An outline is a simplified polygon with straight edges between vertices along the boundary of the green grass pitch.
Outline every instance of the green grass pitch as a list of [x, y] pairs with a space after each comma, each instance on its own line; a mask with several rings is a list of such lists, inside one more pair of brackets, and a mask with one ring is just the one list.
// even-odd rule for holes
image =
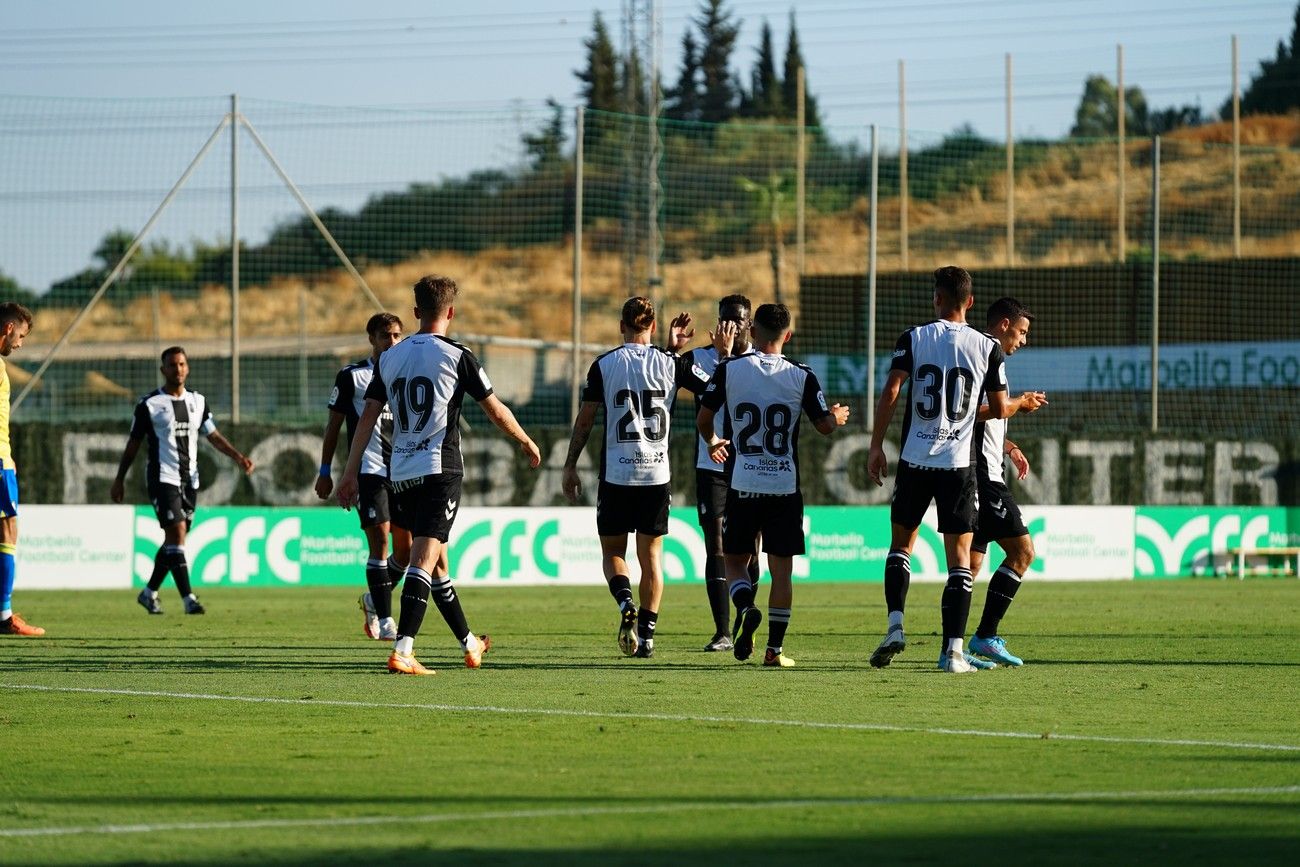
[[[19, 609], [50, 631], [45, 639], [0, 639], [0, 862], [21, 864], [153, 862], [319, 864], [478, 863], [544, 865], [869, 863], [1300, 863], [1300, 580], [1055, 584], [1026, 583], [1003, 627], [1010, 647], [1028, 660], [1024, 668], [954, 676], [936, 672], [939, 586], [914, 585], [909, 603], [909, 649], [886, 671], [871, 670], [865, 660], [882, 634], [884, 612], [879, 585], [800, 585], [786, 648], [799, 667], [776, 671], [699, 650], [709, 633], [702, 587], [668, 589], [653, 660], [624, 659], [616, 650], [614, 604], [601, 588], [461, 589], [470, 624], [497, 642], [480, 671], [467, 671], [434, 608], [416, 651], [439, 675], [414, 679], [385, 673], [386, 645], [363, 638], [353, 589], [206, 591], [207, 617], [184, 617], [169, 586], [162, 618], [145, 616], [130, 592], [18, 592]], [[972, 628], [984, 597], [976, 590]]]

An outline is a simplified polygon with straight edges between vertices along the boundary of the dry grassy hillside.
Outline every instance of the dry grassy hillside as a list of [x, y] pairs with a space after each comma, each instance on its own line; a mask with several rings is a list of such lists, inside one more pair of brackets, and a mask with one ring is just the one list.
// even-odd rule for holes
[[[411, 306], [409, 287], [420, 275], [435, 272], [453, 275], [464, 287], [455, 328], [462, 333], [565, 339], [571, 333], [572, 252], [570, 246], [539, 246], [515, 249], [494, 248], [475, 254], [431, 252], [398, 265], [366, 268], [364, 278], [389, 308], [405, 314]], [[1114, 144], [1064, 143], [1025, 159], [1016, 175], [1016, 262], [1051, 265], [1113, 260], [1116, 255], [1118, 169]], [[1215, 258], [1231, 255], [1231, 176], [1230, 125], [1219, 124], [1173, 133], [1163, 148], [1162, 248], [1169, 256]], [[1300, 253], [1300, 150], [1300, 116], [1250, 118], [1243, 122], [1242, 193], [1243, 254], [1250, 256], [1282, 256]], [[908, 268], [922, 272], [949, 261], [972, 267], [1006, 264], [1006, 177], [940, 201], [910, 202]], [[340, 271], [316, 281], [286, 280], [244, 288], [241, 294], [242, 333], [248, 338], [356, 334], [371, 310], [349, 277]], [[772, 276], [767, 251], [666, 264], [663, 275], [671, 313], [683, 308], [707, 324], [718, 296], [742, 291], [758, 302], [772, 299]], [[862, 272], [867, 263], [866, 192], [847, 213], [809, 216], [806, 269], [811, 274]], [[584, 340], [604, 344], [617, 338], [616, 312], [625, 295], [617, 253], [587, 253], [584, 258]], [[230, 297], [226, 287], [210, 287], [196, 299], [161, 298], [162, 342], [217, 338], [228, 334]], [[111, 291], [77, 334], [77, 343], [153, 339], [154, 312], [149, 297], [114, 305]], [[1130, 250], [1145, 246], [1150, 200], [1149, 143], [1130, 141], [1127, 152], [1127, 225]], [[879, 262], [883, 271], [902, 267], [899, 199], [886, 197], [880, 203]], [[52, 309], [41, 311], [38, 342], [53, 342], [77, 311]], [[785, 246], [784, 298], [797, 306], [793, 237]], [[669, 236], [666, 245], [691, 245]]]

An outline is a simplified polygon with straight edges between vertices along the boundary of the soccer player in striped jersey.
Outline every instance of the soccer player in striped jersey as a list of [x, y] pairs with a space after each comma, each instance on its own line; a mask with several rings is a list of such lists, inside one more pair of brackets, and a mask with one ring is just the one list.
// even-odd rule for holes
[[[705, 539], [705, 586], [716, 632], [703, 649], [709, 652], [732, 650], [727, 582], [723, 558], [722, 532], [729, 479], [733, 462], [715, 463], [709, 454], [707, 439], [696, 436], [696, 485], [698, 521]], [[690, 351], [685, 357], [711, 377], [723, 360], [744, 354], [750, 350], [751, 302], [745, 295], [735, 294], [722, 298], [718, 305], [718, 320], [715, 330], [709, 332], [710, 344]], [[715, 416], [715, 434], [720, 438], [729, 438], [725, 413]], [[756, 586], [760, 571], [758, 556], [750, 560], [749, 577]], [[698, 394], [695, 398], [695, 409], [698, 414], [701, 399]]]
[[[391, 453], [392, 415], [385, 404], [364, 451], [358, 480], [359, 488], [358, 517], [369, 548], [365, 577], [368, 589], [358, 600], [363, 614], [363, 631], [371, 639], [392, 641], [396, 639], [396, 623], [392, 616], [392, 591], [401, 581], [410, 557], [411, 536], [391, 507], [393, 498], [388, 475], [388, 465]], [[390, 313], [377, 313], [368, 320], [366, 327], [367, 338], [372, 350], [368, 357], [339, 371], [328, 404], [329, 416], [324, 433], [320, 467], [314, 490], [320, 499], [328, 499], [332, 491], [331, 464], [336, 450], [340, 428], [346, 423], [349, 451], [365, 404], [365, 394], [382, 353], [401, 341], [402, 325], [400, 318]], [[391, 558], [388, 547], [391, 534], [393, 547]]]
[[405, 574], [396, 637], [387, 665], [389, 672], [416, 675], [434, 674], [414, 657], [413, 644], [421, 627], [430, 595], [463, 651], [466, 667], [478, 669], [492, 642], [487, 635], [477, 635], [470, 629], [442, 555], [461, 501], [464, 462], [460, 450], [459, 425], [462, 401], [467, 394], [479, 403], [490, 421], [518, 444], [533, 470], [541, 463], [538, 447], [494, 392], [489, 378], [470, 349], [447, 337], [459, 286], [450, 277], [429, 275], [414, 284], [414, 314], [420, 323], [419, 331], [382, 353], [366, 393], [366, 401], [336, 493], [337, 501], [345, 508], [356, 506], [363, 455], [385, 404], [393, 410], [394, 422], [389, 473], [398, 513], [413, 535], [410, 562]]
[[185, 614], [205, 614], [205, 608], [192, 591], [184, 544], [193, 520], [199, 483], [198, 457], [199, 435], [204, 435], [216, 449], [236, 463], [247, 475], [252, 473], [255, 465], [218, 432], [204, 396], [185, 387], [190, 370], [185, 350], [177, 345], [164, 350], [161, 357], [164, 386], [143, 397], [136, 405], [129, 437], [109, 493], [114, 503], [123, 502], [125, 477], [143, 442], [148, 442], [146, 473], [147, 490], [165, 538], [157, 552], [151, 578], [136, 600], [150, 614], [163, 614], [158, 592], [170, 571], [183, 601]]
[[[9, 427], [10, 401], [10, 382], [4, 362], [0, 360], [0, 635], [35, 637], [46, 634], [44, 628], [26, 623], [21, 616], [12, 611], [12, 597], [16, 568], [16, 554], [18, 538], [18, 508], [19, 498], [16, 465], [13, 459]], [[13, 352], [20, 349], [33, 324], [33, 316], [27, 308], [16, 302], [0, 303], [0, 356], [7, 358]]]
[[[601, 451], [596, 522], [602, 550], [603, 574], [620, 610], [618, 644], [624, 655], [651, 658], [663, 585], [661, 566], [662, 538], [667, 532], [670, 501], [669, 429], [671, 412], [679, 387], [699, 395], [709, 382], [707, 374], [677, 353], [694, 334], [685, 313], [673, 320], [668, 351], [651, 343], [656, 327], [655, 308], [650, 300], [639, 295], [624, 302], [619, 325], [624, 344], [598, 357], [589, 369], [562, 476], [562, 492], [575, 505], [582, 490], [576, 467], [600, 410], [604, 413], [605, 435]], [[637, 557], [640, 565], [639, 612], [633, 598], [626, 555], [628, 533], [635, 533]]]
[[[1008, 419], [984, 419], [989, 410], [983, 405], [977, 416], [975, 434], [977, 445], [977, 479], [979, 498], [979, 518], [971, 549], [971, 576], [978, 576], [991, 541], [996, 541], [1006, 554], [1004, 559], [989, 581], [981, 620], [968, 646], [971, 654], [1006, 665], [1019, 666], [1024, 661], [1008, 651], [998, 632], [999, 626], [1034, 558], [1033, 544], [1018, 507], [1004, 479], [1004, 459], [1009, 456], [1022, 480], [1028, 475], [1029, 465], [1022, 451], [1006, 437]], [[1003, 297], [991, 304], [986, 314], [987, 334], [998, 342], [1006, 356], [1010, 356], [1026, 344], [1033, 317], [1029, 310], [1015, 298]], [[1045, 393], [1030, 391], [1010, 399], [1010, 413], [1033, 412], [1047, 404]]]
[[1005, 418], [1009, 413], [1003, 350], [994, 339], [967, 325], [966, 314], [973, 302], [971, 274], [956, 266], [946, 266], [934, 272], [933, 304], [937, 320], [905, 331], [896, 343], [891, 368], [877, 406], [868, 460], [868, 474], [880, 486], [889, 466], [882, 446], [904, 382], [910, 382], [902, 429], [902, 444], [891, 504], [891, 542], [884, 575], [888, 633], [870, 659], [872, 667], [886, 667], [905, 647], [903, 616], [910, 575], [910, 555], [922, 519], [932, 500], [937, 505], [939, 533], [943, 534], [949, 575], [942, 597], [943, 646], [939, 660], [941, 670], [966, 673], [990, 664], [979, 663], [962, 649], [973, 587], [970, 549], [978, 515], [974, 455], [978, 446], [973, 432], [980, 403], [987, 394], [990, 419]]
[[[733, 656], [744, 662], [753, 654], [753, 636], [762, 620], [749, 570], [760, 534], [770, 573], [768, 642], [762, 665], [772, 667], [794, 667], [794, 661], [783, 654], [783, 644], [791, 613], [793, 556], [806, 553], [798, 447], [801, 413], [806, 413], [820, 434], [829, 435], [848, 420], [849, 408], [838, 404], [828, 407], [821, 385], [811, 368], [786, 358], [781, 352], [790, 335], [791, 315], [784, 304], [763, 304], [755, 312], [752, 327], [753, 351], [721, 362], [712, 377], [697, 416], [697, 432], [706, 439], [712, 460], [721, 464], [733, 450], [735, 455], [726, 502], [723, 547], [729, 593], [736, 610]], [[714, 422], [720, 410], [726, 415], [732, 435], [730, 440], [718, 436]]]

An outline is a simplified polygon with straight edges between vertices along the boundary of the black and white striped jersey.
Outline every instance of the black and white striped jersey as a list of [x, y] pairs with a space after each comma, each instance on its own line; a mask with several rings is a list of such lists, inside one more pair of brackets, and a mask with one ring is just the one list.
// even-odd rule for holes
[[910, 377], [908, 399], [903, 422], [901, 460], [917, 466], [946, 469], [964, 468], [971, 465], [976, 447], [974, 432], [977, 408], [987, 393], [1007, 390], [1003, 350], [996, 341], [964, 323], [937, 320], [905, 331], [896, 343], [891, 369], [905, 371]]
[[[712, 377], [721, 361], [715, 348], [711, 345], [692, 350], [686, 357], [708, 377]], [[730, 452], [726, 464], [716, 464], [710, 458], [706, 441], [697, 434], [696, 441], [696, 469], [722, 474], [729, 472], [732, 462]], [[715, 416], [714, 431], [719, 438], [729, 439], [729, 431], [726, 414], [720, 413]], [[701, 402], [701, 395], [694, 395], [694, 402], [697, 412]]]
[[[374, 373], [373, 358], [368, 358], [347, 366], [339, 371], [327, 405], [329, 409], [344, 416], [349, 449], [355, 436], [357, 425], [365, 406], [366, 392]], [[385, 404], [362, 457], [359, 473], [386, 476], [391, 450], [393, 418], [389, 406]]]
[[[975, 436], [978, 442], [977, 463], [977, 474], [980, 479], [985, 479], [1005, 484], [1004, 471], [1005, 462], [1004, 453], [1009, 419], [992, 419], [988, 421], [976, 421]], [[991, 339], [997, 339], [985, 334]]]
[[150, 490], [160, 484], [195, 489], [199, 487], [198, 453], [199, 437], [216, 433], [216, 426], [204, 397], [198, 392], [184, 389], [180, 396], [173, 396], [160, 388], [140, 399], [135, 408], [130, 433], [131, 439], [144, 439], [147, 443], [146, 479]]
[[395, 482], [436, 474], [463, 475], [463, 461], [460, 451], [458, 425], [463, 398], [467, 394], [476, 401], [482, 401], [492, 394], [491, 383], [474, 354], [466, 347], [442, 335], [417, 332], [383, 353], [365, 394], [367, 399], [386, 402], [393, 414], [390, 479]]
[[667, 485], [671, 477], [668, 455], [670, 416], [678, 388], [686, 388], [696, 395], [703, 391], [708, 382], [708, 375], [688, 358], [648, 344], [626, 343], [596, 358], [590, 368], [582, 394], [582, 401], [598, 403], [604, 408], [605, 439], [601, 453], [600, 479], [608, 483], [631, 486]]
[[766, 354], [755, 350], [741, 356], [724, 360], [717, 368], [701, 401], [703, 406], [727, 417], [732, 434], [730, 452], [735, 455], [729, 487], [742, 492], [772, 494], [792, 494], [799, 490], [798, 438], [802, 411], [815, 421], [831, 414], [820, 383], [810, 367], [777, 354]]
[[1004, 472], [1004, 460], [1007, 425], [1008, 419], [992, 419], [986, 422], [977, 422], [975, 432], [979, 447], [976, 466], [979, 479], [1005, 483]]

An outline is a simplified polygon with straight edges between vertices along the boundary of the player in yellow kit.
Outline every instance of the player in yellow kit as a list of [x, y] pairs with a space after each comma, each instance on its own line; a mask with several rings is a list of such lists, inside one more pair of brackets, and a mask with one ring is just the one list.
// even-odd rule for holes
[[[11, 607], [12, 590], [14, 585], [18, 531], [17, 517], [19, 500], [16, 468], [13, 459], [9, 432], [10, 382], [4, 362], [0, 360], [0, 464], [2, 468], [0, 482], [0, 635], [39, 636], [46, 634], [43, 628], [27, 624]], [[14, 351], [21, 348], [33, 322], [32, 313], [18, 302], [0, 302], [0, 356], [7, 357]]]

